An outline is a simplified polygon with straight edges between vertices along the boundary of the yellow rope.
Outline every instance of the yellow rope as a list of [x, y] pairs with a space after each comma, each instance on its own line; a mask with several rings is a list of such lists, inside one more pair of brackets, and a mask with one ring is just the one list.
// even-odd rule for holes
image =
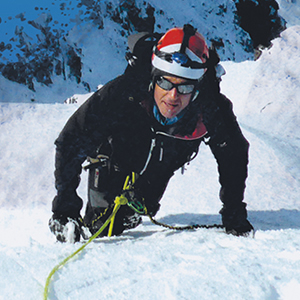
[[[116, 197], [115, 202], [115, 204], [117, 200], [119, 204], [118, 208], [116, 204], [114, 207], [113, 214], [113, 216], [111, 220], [108, 233], [108, 237], [111, 237], [112, 235], [114, 223], [116, 212], [115, 213], [116, 208], [118, 210], [120, 205], [126, 205], [128, 202], [127, 198], [126, 198], [122, 193], [120, 197]], [[126, 178], [125, 183], [124, 181], [123, 191], [128, 190], [130, 187], [130, 178], [129, 174]], [[132, 172], [131, 177], [131, 186], [135, 181], [135, 174], [136, 173]]]
[[115, 205], [113, 211], [111, 219], [108, 233], [108, 237], [111, 237], [112, 235], [114, 223], [115, 217], [116, 214], [121, 205], [126, 205], [128, 202], [127, 198], [123, 195], [116, 197], [115, 201]]
[[[115, 202], [114, 208], [112, 213], [105, 222], [99, 230], [83, 245], [73, 253], [66, 258], [60, 263], [55, 266], [49, 274], [46, 280], [46, 282], [44, 290], [44, 300], [48, 300], [49, 288], [50, 282], [52, 277], [58, 269], [62, 267], [72, 258], [77, 254], [82, 251], [85, 247], [101, 234], [106, 227], [110, 224], [108, 235], [110, 237], [111, 237], [113, 229], [114, 221], [116, 214], [119, 209], [121, 205], [126, 205], [128, 202], [127, 198], [122, 194], [120, 195], [122, 196], [117, 196], [115, 199], [114, 204]], [[123, 190], [126, 190], [130, 188], [130, 176], [127, 176], [124, 185]], [[135, 174], [136, 173], [132, 172], [131, 177], [131, 183], [132, 185], [135, 181]]]
[[72, 258], [77, 254], [83, 250], [86, 246], [99, 236], [112, 220], [115, 216], [117, 212], [121, 205], [126, 205], [128, 201], [127, 202], [127, 198], [122, 195], [120, 197], [116, 197], [114, 209], [112, 213], [108, 218], [106, 221], [98, 231], [83, 245], [73, 253], [66, 258], [60, 263], [55, 266], [49, 274], [47, 278], [44, 290], [44, 298], [42, 299], [46, 300], [48, 299], [49, 289], [50, 282], [52, 277], [58, 269], [62, 267]]
[[[58, 269], [62, 267], [72, 258], [81, 251], [90, 243], [101, 234], [106, 227], [110, 224], [108, 235], [109, 237], [112, 235], [114, 222], [115, 217], [121, 205], [125, 205], [128, 204], [128, 199], [122, 194], [116, 197], [114, 203], [115, 203], [113, 211], [111, 214], [102, 226], [94, 235], [90, 237], [88, 241], [61, 262], [54, 267], [47, 277], [45, 286], [44, 291], [44, 300], [48, 300], [49, 288], [50, 283], [52, 277]], [[180, 227], [167, 225], [159, 222], [155, 220], [147, 213], [147, 210], [145, 206], [145, 214], [149, 216], [150, 220], [155, 224], [171, 229], [180, 230], [202, 228], [223, 228], [223, 226], [214, 224], [215, 225], [195, 225]], [[132, 172], [131, 177], [127, 175], [124, 185], [123, 190], [127, 190], [131, 188], [131, 186], [135, 181], [135, 174], [136, 173]]]

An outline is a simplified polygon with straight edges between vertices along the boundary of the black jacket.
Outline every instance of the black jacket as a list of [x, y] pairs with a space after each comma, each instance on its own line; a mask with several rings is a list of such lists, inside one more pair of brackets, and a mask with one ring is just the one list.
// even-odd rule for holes
[[87, 157], [95, 155], [98, 149], [108, 149], [109, 154], [125, 175], [134, 172], [141, 174], [136, 184], [140, 192], [145, 199], [146, 206], [156, 206], [163, 194], [169, 180], [174, 173], [178, 169], [191, 159], [197, 152], [201, 141], [205, 140], [210, 147], [217, 161], [221, 186], [220, 199], [228, 206], [233, 208], [242, 202], [247, 174], [248, 152], [248, 143], [242, 134], [232, 111], [232, 104], [219, 90], [219, 83], [214, 74], [207, 73], [201, 83], [199, 96], [188, 108], [183, 118], [172, 126], [163, 126], [157, 122], [152, 113], [153, 98], [142, 79], [128, 72], [108, 83], [88, 99], [74, 114], [68, 121], [56, 141], [56, 153], [55, 174], [57, 195], [53, 201], [53, 214], [78, 217], [82, 206], [82, 201], [78, 196], [76, 192], [79, 182], [83, 163]]

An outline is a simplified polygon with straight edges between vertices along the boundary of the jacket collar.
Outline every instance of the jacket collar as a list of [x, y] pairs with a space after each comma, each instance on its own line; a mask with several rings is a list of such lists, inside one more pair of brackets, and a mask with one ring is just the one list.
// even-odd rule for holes
[[152, 116], [158, 123], [162, 125], [160, 130], [156, 131], [157, 133], [171, 137], [183, 140], [196, 140], [202, 138], [207, 134], [207, 130], [205, 126], [202, 121], [202, 117], [200, 114], [195, 128], [192, 134], [185, 135], [177, 134], [172, 134], [173, 130], [174, 132], [174, 127], [176, 127], [176, 123], [184, 116], [185, 110], [180, 117], [176, 116], [175, 118], [171, 119], [171, 122], [167, 124], [162, 122], [157, 118], [155, 114], [160, 114], [156, 105], [153, 105], [153, 101], [150, 99], [146, 99], [140, 103], [142, 107], [143, 107], [150, 117]]
[[177, 115], [173, 118], [169, 119], [162, 116], [158, 109], [157, 105], [154, 104], [153, 107], [153, 114], [156, 120], [161, 124], [165, 126], [166, 125], [172, 125], [174, 124], [182, 118], [185, 112], [185, 110], [182, 111]]

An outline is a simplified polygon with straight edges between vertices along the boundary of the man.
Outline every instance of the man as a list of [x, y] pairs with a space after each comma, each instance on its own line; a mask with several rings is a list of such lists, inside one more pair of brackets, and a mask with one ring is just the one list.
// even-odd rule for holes
[[[221, 213], [226, 232], [236, 235], [246, 235], [254, 229], [247, 219], [246, 205], [243, 201], [248, 160], [248, 143], [242, 134], [232, 110], [232, 104], [219, 90], [219, 79], [215, 73], [219, 60], [215, 51], [207, 48], [204, 38], [189, 24], [182, 28], [173, 28], [161, 37], [153, 51], [151, 77], [143, 66], [143, 59], [131, 55], [132, 60], [125, 73], [107, 84], [89, 98], [74, 114], [68, 121], [55, 143], [57, 148], [55, 169], [57, 195], [53, 201], [53, 215], [49, 222], [50, 228], [59, 241], [78, 241], [86, 226], [92, 234], [98, 231], [111, 213], [115, 197], [125, 193], [123, 187], [126, 177], [133, 172], [136, 176], [136, 180], [126, 196], [133, 203], [140, 203], [150, 216], [155, 216], [160, 206], [159, 202], [167, 186], [169, 180], [175, 171], [194, 158], [202, 141], [209, 145], [217, 161], [221, 187], [220, 198], [223, 203]], [[125, 204], [117, 213], [112, 233], [117, 235], [140, 224], [144, 209], [140, 212]], [[82, 201], [76, 193], [83, 163], [87, 158], [91, 162], [87, 167], [89, 171], [88, 202], [83, 222], [80, 216]], [[107, 229], [101, 235], [107, 235]]]

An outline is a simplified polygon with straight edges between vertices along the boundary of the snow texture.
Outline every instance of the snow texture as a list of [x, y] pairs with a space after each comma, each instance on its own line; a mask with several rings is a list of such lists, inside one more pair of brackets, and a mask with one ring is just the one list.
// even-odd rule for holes
[[[256, 230], [255, 238], [236, 237], [224, 234], [220, 229], [201, 229], [190, 231], [172, 231], [154, 225], [144, 216], [142, 225], [117, 237], [99, 239], [93, 242], [54, 275], [50, 285], [49, 296], [50, 300], [108, 299], [131, 300], [140, 299], [192, 299], [217, 300], [221, 299], [280, 300], [298, 300], [300, 288], [300, 163], [299, 151], [300, 59], [300, 26], [291, 26], [273, 41], [273, 47], [265, 50], [259, 60], [239, 63], [229, 62], [222, 63], [227, 72], [221, 84], [222, 92], [232, 100], [235, 112], [242, 127], [244, 134], [251, 144], [249, 170], [245, 199], [248, 204], [249, 218]], [[73, 104], [56, 103], [44, 87], [45, 104], [27, 103], [28, 89], [1, 78], [0, 93], [11, 92], [16, 101], [0, 102], [0, 163], [2, 167], [0, 175], [0, 226], [1, 230], [0, 249], [0, 299], [29, 300], [41, 299], [46, 279], [52, 268], [80, 247], [82, 243], [70, 244], [57, 243], [48, 228], [48, 221], [51, 216], [51, 202], [55, 194], [54, 183], [54, 141], [67, 120], [89, 95], [69, 95]], [[205, 224], [220, 223], [219, 211], [221, 206], [218, 196], [219, 184], [215, 161], [207, 146], [201, 145], [198, 156], [187, 168], [183, 176], [179, 171], [173, 177], [161, 202], [162, 206], [155, 219], [172, 225]], [[85, 199], [87, 174], [83, 171], [79, 194]], [[57, 81], [58, 88], [64, 89], [64, 82]], [[297, 5], [295, 1], [289, 1], [290, 5]]]

